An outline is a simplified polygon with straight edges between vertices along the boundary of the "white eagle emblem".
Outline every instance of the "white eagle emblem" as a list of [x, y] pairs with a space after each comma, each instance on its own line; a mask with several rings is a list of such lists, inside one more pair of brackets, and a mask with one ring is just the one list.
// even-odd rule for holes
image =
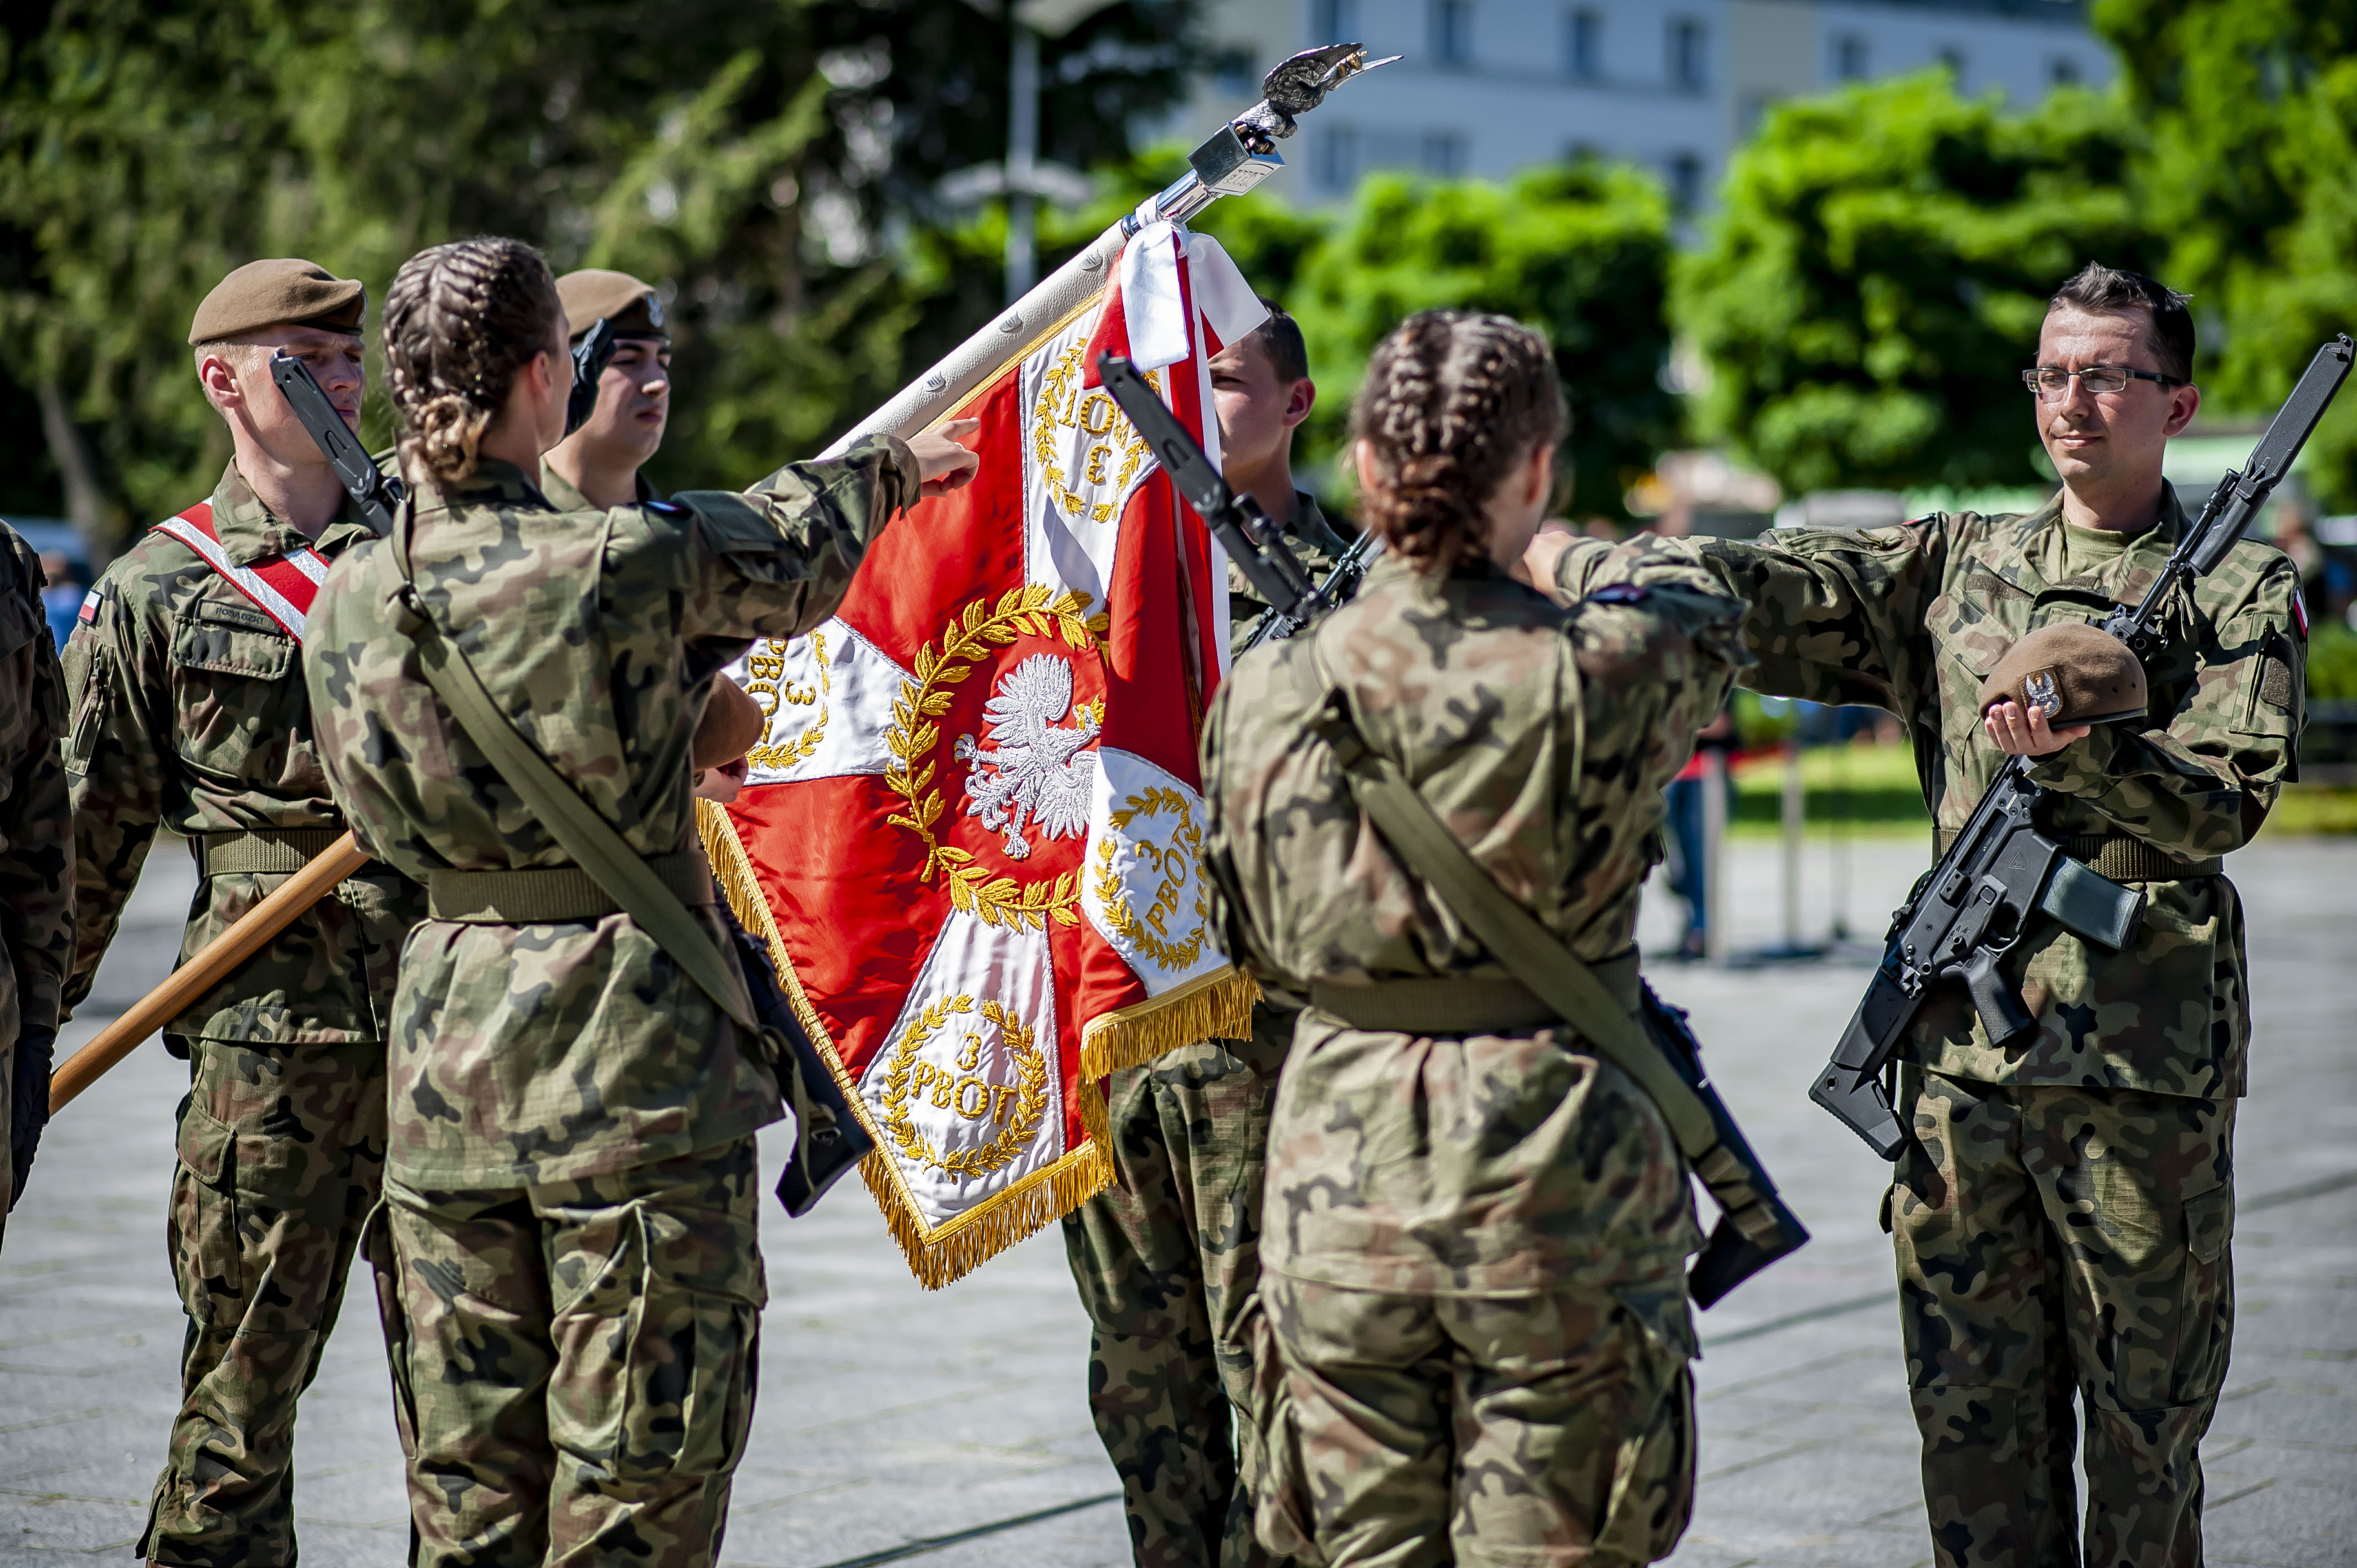
[[1070, 660], [1049, 653], [1025, 659], [1002, 677], [983, 712], [992, 749], [985, 749], [972, 735], [955, 740], [952, 755], [974, 765], [966, 781], [967, 815], [979, 818], [984, 828], [1006, 832], [1002, 850], [1011, 859], [1027, 859], [1031, 847], [1023, 832], [1026, 823], [1049, 837], [1071, 837], [1085, 832], [1097, 757], [1082, 749], [1095, 740], [1102, 726], [1096, 715], [1083, 709], [1071, 726], [1057, 723], [1073, 710], [1073, 672]]

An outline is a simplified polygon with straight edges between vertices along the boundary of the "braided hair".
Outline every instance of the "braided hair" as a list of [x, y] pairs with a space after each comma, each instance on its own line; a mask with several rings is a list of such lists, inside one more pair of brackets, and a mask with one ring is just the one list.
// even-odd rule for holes
[[404, 471], [422, 472], [445, 488], [464, 482], [475, 470], [480, 437], [504, 404], [518, 371], [537, 355], [554, 349], [561, 310], [553, 275], [539, 251], [519, 240], [480, 237], [436, 245], [410, 258], [397, 273], [388, 295], [382, 325], [390, 387], [401, 424], [399, 449]]
[[1488, 501], [1536, 443], [1555, 444], [1565, 432], [1565, 409], [1549, 345], [1541, 334], [1499, 315], [1437, 308], [1412, 316], [1377, 347], [1354, 403], [1351, 435], [1369, 444], [1381, 479], [1363, 499], [1367, 523], [1394, 550], [1428, 575], [1441, 575], [1486, 551]]

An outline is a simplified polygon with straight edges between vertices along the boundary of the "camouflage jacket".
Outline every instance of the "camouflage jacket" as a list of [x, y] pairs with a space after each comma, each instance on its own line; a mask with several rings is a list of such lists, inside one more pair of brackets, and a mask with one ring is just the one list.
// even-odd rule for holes
[[[72, 725], [65, 753], [74, 812], [77, 943], [66, 1000], [76, 1004], [87, 993], [159, 826], [184, 836], [282, 829], [343, 831], [316, 753], [301, 645], [182, 542], [150, 530], [108, 567], [63, 655]], [[169, 1023], [167, 1034], [261, 1045], [365, 1043], [382, 1040], [402, 939], [423, 910], [422, 889], [383, 868], [372, 868], [341, 886]], [[212, 524], [231, 561], [243, 566], [307, 543], [332, 562], [374, 534], [350, 502], [315, 542], [270, 514], [231, 464], [212, 495]], [[284, 874], [219, 873], [203, 882], [183, 937], [182, 961], [207, 945], [284, 881]]]
[[[44, 575], [30, 545], [0, 523], [0, 1104], [7, 1094], [6, 1054], [22, 1038], [47, 1042], [57, 1031], [62, 992], [72, 953], [71, 815], [61, 751], [67, 708], [59, 657], [40, 600]], [[0, 1143], [6, 1138], [6, 1118], [0, 1115]]]
[[[1717, 712], [1739, 657], [1730, 632], [1740, 606], [1704, 590], [1705, 575], [1647, 542], [1617, 548], [1587, 542], [1577, 602], [1567, 609], [1482, 564], [1435, 581], [1393, 555], [1378, 559], [1355, 599], [1324, 621], [1314, 644], [1368, 745], [1391, 757], [1499, 884], [1583, 958], [1601, 961], [1631, 952], [1641, 881], [1659, 858], [1663, 786], [1690, 757], [1695, 731]], [[1542, 1044], [1429, 1051], [1417, 1069], [1414, 1040], [1343, 1022], [1312, 1007], [1298, 1025], [1272, 1133], [1264, 1266], [1351, 1288], [1486, 1294], [1588, 1287], [1648, 1294], [1647, 1323], [1683, 1343], [1679, 1261], [1697, 1243], [1683, 1166], [1665, 1126], [1621, 1075], [1579, 1068], [1540, 1030], [1522, 1031]], [[1293, 666], [1314, 653], [1306, 635], [1248, 654], [1215, 698], [1205, 736], [1206, 875], [1214, 889], [1228, 950], [1281, 1004], [1301, 1006], [1312, 981], [1351, 983], [1444, 975], [1509, 977], [1456, 915], [1395, 858], [1351, 800]], [[1418, 1085], [1426, 1081], [1473, 1124], [1425, 1125]]]
[[[715, 675], [755, 639], [807, 633], [838, 606], [871, 538], [919, 494], [917, 465], [901, 443], [872, 439], [839, 460], [786, 467], [747, 493], [697, 492], [643, 506], [559, 513], [513, 466], [490, 460], [457, 492], [417, 495], [412, 564], [425, 608], [454, 637], [505, 711], [639, 854], [657, 857], [695, 846], [688, 745]], [[504, 1187], [576, 1178], [684, 1155], [743, 1136], [782, 1115], [776, 1079], [704, 993], [624, 915], [592, 921], [524, 926], [427, 919], [404, 956], [390, 1071], [389, 1174], [416, 1187]], [[316, 612], [308, 671], [327, 767], [364, 846], [410, 875], [566, 865], [570, 858], [439, 704], [393, 613], [400, 576], [390, 547], [371, 542], [338, 563]], [[698, 912], [715, 944], [737, 959], [710, 906]]]
[[[1691, 756], [1693, 732], [1717, 712], [1738, 658], [1723, 630], [1740, 607], [1702, 588], [1706, 575], [1649, 540], [1615, 548], [1586, 541], [1570, 610], [1482, 565], [1434, 581], [1389, 553], [1378, 559], [1355, 599], [1325, 620], [1318, 642], [1369, 744], [1391, 756], [1501, 885], [1585, 959], [1607, 960], [1631, 950], [1641, 881], [1658, 858], [1663, 786]], [[1216, 695], [1203, 740], [1211, 876], [1223, 896], [1228, 949], [1271, 991], [1300, 1006], [1310, 979], [1348, 982], [1459, 973], [1504, 976], [1459, 921], [1398, 865], [1352, 812], [1330, 809], [1346, 792], [1324, 743], [1307, 733], [1308, 710], [1289, 664], [1310, 646], [1299, 637], [1247, 656]], [[1606, 584], [1626, 585], [1633, 602], [1586, 601]]]
[[[566, 512], [598, 510], [563, 475], [544, 462], [541, 468], [538, 487], [544, 498], [557, 510]], [[635, 477], [638, 503], [643, 504], [666, 499], [640, 471]]]
[[[2115, 559], [2060, 583], [2044, 578], [2045, 532], [2060, 526], [2060, 499], [2030, 515], [1943, 514], [1871, 532], [1779, 532], [1770, 542], [1681, 542], [1731, 593], [1749, 603], [1742, 635], [1759, 659], [1744, 680], [1764, 693], [1888, 708], [1908, 724], [1926, 802], [1942, 834], [1961, 829], [2004, 758], [1980, 730], [1978, 683], [2020, 635], [2058, 619], [2098, 620], [2116, 603], [2138, 604], [2188, 521], [2170, 489], [2160, 520]], [[2127, 834], [2181, 860], [2222, 855], [2249, 841], [2295, 768], [2304, 710], [2305, 638], [2292, 607], [2298, 572], [2274, 547], [2245, 540], [2171, 612], [2170, 643], [2147, 671], [2150, 697], [2146, 722], [2109, 725], [2031, 765], [2030, 777], [2060, 796], [2050, 829], [2062, 835]], [[2010, 1049], [1994, 1047], [1959, 987], [1943, 986], [1918, 1019], [1910, 1058], [1947, 1075], [1985, 1082], [2101, 1086], [2206, 1098], [2242, 1094], [2248, 1022], [2242, 913], [2233, 886], [2222, 876], [2147, 883], [2144, 925], [2129, 950], [2111, 955], [2044, 921], [2015, 950], [2005, 966], [2040, 1026]]]
[[[1308, 573], [1313, 584], [1320, 583], [1350, 546], [1325, 520], [1316, 499], [1306, 491], [1296, 491], [1299, 510], [1280, 534], [1284, 543]], [[1240, 653], [1254, 625], [1270, 609], [1232, 559], [1228, 566], [1232, 654]]]

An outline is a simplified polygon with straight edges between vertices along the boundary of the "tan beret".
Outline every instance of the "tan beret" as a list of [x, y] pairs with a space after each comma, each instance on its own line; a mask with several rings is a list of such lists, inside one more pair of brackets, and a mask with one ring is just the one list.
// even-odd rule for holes
[[654, 338], [667, 341], [669, 336], [661, 301], [652, 286], [628, 274], [605, 269], [583, 269], [567, 274], [556, 280], [559, 295], [576, 342], [600, 317], [609, 319], [617, 338]]
[[691, 742], [691, 768], [701, 770], [727, 764], [746, 756], [764, 736], [768, 718], [756, 699], [724, 673], [714, 680], [712, 695]]
[[232, 271], [208, 294], [197, 308], [188, 339], [190, 346], [236, 338], [273, 326], [295, 324], [354, 334], [361, 332], [365, 306], [365, 287], [359, 280], [339, 279], [317, 264], [301, 259], [282, 258], [252, 262]]
[[2002, 700], [2046, 708], [2050, 724], [2060, 726], [2104, 723], [2145, 714], [2147, 704], [2147, 679], [2141, 663], [2124, 642], [2089, 623], [2064, 621], [2045, 626], [2024, 636], [2007, 650], [1980, 686], [1977, 707], [1983, 712]]

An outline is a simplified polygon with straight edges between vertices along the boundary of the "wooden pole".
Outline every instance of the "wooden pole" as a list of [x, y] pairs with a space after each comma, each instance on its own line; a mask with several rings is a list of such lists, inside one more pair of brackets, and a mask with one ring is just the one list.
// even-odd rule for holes
[[99, 1078], [265, 944], [330, 890], [367, 865], [371, 859], [349, 831], [175, 972], [164, 983], [109, 1025], [55, 1071], [50, 1084], [50, 1110], [53, 1116]]

